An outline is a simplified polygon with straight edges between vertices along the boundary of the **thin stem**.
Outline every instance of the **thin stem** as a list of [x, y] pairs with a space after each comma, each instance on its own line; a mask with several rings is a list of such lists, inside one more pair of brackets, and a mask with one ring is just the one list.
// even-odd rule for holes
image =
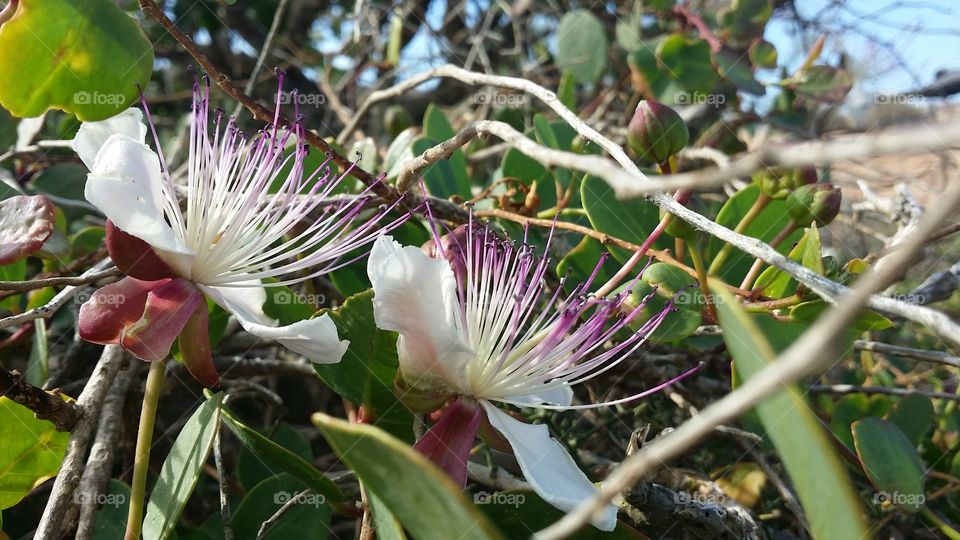
[[[763, 260], [758, 258], [751, 267], [740, 286], [741, 289], [748, 290], [752, 287], [754, 281], [764, 264]], [[776, 236], [769, 244], [770, 247], [775, 248], [777, 247], [798, 228], [797, 223], [792, 219]]]
[[[594, 294], [599, 298], [603, 297], [610, 293], [625, 277], [629, 275], [638, 262], [646, 255], [647, 250], [651, 248], [654, 243], [670, 223], [674, 217], [672, 214], [666, 213], [659, 223], [646, 239], [626, 263], [601, 287]], [[674, 194], [674, 199], [681, 204], [686, 204], [689, 200], [692, 194], [691, 190], [679, 190]], [[662, 174], [672, 174], [672, 168], [669, 159], [658, 166]]]
[[785, 298], [761, 302], [749, 303], [745, 303], [743, 306], [745, 310], [749, 312], [762, 313], [793, 306], [803, 302], [803, 298], [795, 294]]
[[[756, 218], [769, 203], [773, 199], [761, 192], [760, 194], [746, 214], [741, 218], [734, 231], [739, 234], [743, 234]], [[732, 244], [725, 242], [723, 246], [711, 262], [708, 271], [708, 275], [715, 275], [720, 269], [734, 248]]]
[[124, 540], [138, 540], [140, 537], [143, 518], [145, 491], [154, 426], [158, 403], [164, 379], [165, 361], [156, 361], [151, 363], [147, 378], [141, 412], [136, 448], [127, 525]]
[[686, 245], [690, 255], [694, 268], [697, 273], [700, 289], [704, 296], [707, 310], [709, 315], [713, 321], [718, 321], [717, 316], [708, 285], [708, 275], [704, 265], [700, 251], [694, 241], [687, 240]]

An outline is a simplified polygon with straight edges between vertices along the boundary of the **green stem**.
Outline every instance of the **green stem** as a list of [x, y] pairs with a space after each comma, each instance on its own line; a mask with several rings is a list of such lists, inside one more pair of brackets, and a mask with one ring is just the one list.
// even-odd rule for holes
[[754, 313], [763, 313], [794, 306], [803, 302], [803, 299], [799, 296], [795, 294], [785, 298], [761, 302], [749, 303], [745, 303], [743, 306], [746, 311]]
[[700, 251], [693, 241], [686, 241], [687, 250], [689, 253], [699, 282], [700, 290], [704, 297], [708, 313], [714, 321], [718, 320], [715, 308], [711, 298], [708, 283], [708, 275], [703, 262]]
[[555, 216], [566, 216], [577, 217], [586, 216], [587, 214], [585, 210], [578, 208], [565, 208], [559, 209], [554, 207], [539, 212], [536, 217], [539, 219], [549, 219]]
[[150, 364], [142, 406], [136, 447], [127, 525], [124, 540], [136, 540], [140, 538], [142, 524], [146, 484], [153, 433], [158, 403], [164, 380], [165, 361], [155, 361]]
[[[779, 232], [773, 240], [769, 243], [770, 247], [776, 248], [798, 228], [797, 224], [792, 218], [789, 223]], [[763, 260], [758, 258], [748, 272], [740, 286], [741, 289], [750, 290], [754, 280], [757, 276], [763, 266]]]
[[924, 507], [921, 510], [921, 514], [929, 521], [933, 523], [946, 537], [952, 540], [960, 540], [960, 533], [948, 524], [928, 508]]
[[[741, 219], [733, 231], [739, 234], [743, 234], [746, 229], [757, 217], [772, 199], [765, 194], [761, 192], [749, 210]], [[707, 272], [710, 275], [715, 275], [720, 269], [732, 251], [734, 246], [726, 242], [711, 263]]]

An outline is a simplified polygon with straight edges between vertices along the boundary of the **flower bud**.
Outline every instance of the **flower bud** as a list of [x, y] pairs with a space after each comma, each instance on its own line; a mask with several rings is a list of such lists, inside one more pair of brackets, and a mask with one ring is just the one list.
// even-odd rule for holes
[[818, 175], [816, 169], [812, 167], [785, 170], [781, 169], [765, 169], [754, 174], [753, 179], [754, 183], [758, 185], [762, 193], [773, 199], [784, 199], [793, 191], [801, 186], [817, 183]]
[[830, 184], [822, 184], [818, 183], [800, 186], [789, 195], [786, 200], [788, 213], [799, 226], [805, 227], [814, 222], [821, 226], [830, 223], [839, 212], [841, 204], [841, 189]]
[[469, 234], [467, 225], [461, 225], [449, 233], [440, 237], [440, 249], [438, 249], [435, 239], [431, 239], [424, 243], [421, 248], [426, 255], [432, 258], [445, 258], [450, 265], [456, 276], [461, 280], [466, 276], [466, 255], [464, 250], [468, 242], [467, 234]]
[[627, 138], [630, 148], [637, 154], [640, 159], [656, 163], [663, 163], [686, 146], [689, 139], [689, 133], [683, 120], [673, 109], [653, 100], [641, 100], [628, 126]]

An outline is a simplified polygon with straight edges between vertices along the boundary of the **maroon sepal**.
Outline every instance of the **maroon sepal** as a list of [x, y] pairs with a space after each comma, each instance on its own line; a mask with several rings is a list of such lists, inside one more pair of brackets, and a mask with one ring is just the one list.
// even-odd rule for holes
[[460, 487], [466, 486], [467, 462], [483, 415], [481, 407], [474, 401], [461, 398], [454, 401], [445, 408], [438, 420], [413, 447], [441, 467]]
[[117, 268], [129, 276], [143, 280], [155, 280], [178, 277], [176, 273], [160, 258], [148, 243], [117, 228], [111, 220], [106, 221], [106, 245], [110, 256]]

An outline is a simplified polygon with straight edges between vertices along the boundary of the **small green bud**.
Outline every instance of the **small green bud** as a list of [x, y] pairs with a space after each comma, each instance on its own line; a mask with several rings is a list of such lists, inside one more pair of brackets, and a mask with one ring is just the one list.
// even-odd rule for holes
[[838, 215], [841, 204], [841, 189], [830, 184], [818, 184], [801, 185], [789, 195], [786, 200], [788, 213], [799, 226], [805, 227], [814, 222], [821, 226], [829, 223]]
[[762, 193], [773, 199], [784, 199], [793, 191], [802, 186], [816, 183], [818, 179], [816, 168], [808, 167], [796, 169], [766, 169], [759, 171], [753, 175], [753, 182], [759, 186]]
[[630, 148], [643, 160], [659, 164], [664, 162], [684, 148], [689, 140], [689, 133], [685, 124], [681, 117], [671, 108], [652, 100], [641, 100], [628, 126], [627, 138]]

